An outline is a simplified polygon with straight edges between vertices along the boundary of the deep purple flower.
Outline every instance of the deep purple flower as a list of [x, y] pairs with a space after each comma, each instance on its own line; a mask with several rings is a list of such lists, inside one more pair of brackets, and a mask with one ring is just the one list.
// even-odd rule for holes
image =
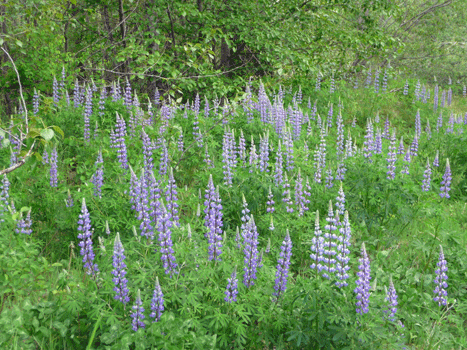
[[127, 287], [126, 268], [127, 267], [124, 261], [126, 257], [124, 254], [124, 249], [120, 239], [118, 231], [114, 243], [114, 248], [113, 261], [112, 265], [114, 269], [113, 268], [112, 274], [114, 277], [112, 280], [115, 285], [114, 289], [113, 289], [116, 294], [113, 298], [125, 304], [130, 300], [128, 296], [129, 291]]
[[285, 291], [287, 286], [287, 282], [290, 264], [290, 260], [292, 255], [292, 242], [287, 228], [285, 238], [281, 246], [281, 252], [278, 261], [276, 269], [276, 276], [273, 296], [275, 297], [276, 302]]
[[137, 332], [139, 328], [145, 328], [145, 324], [143, 320], [145, 318], [144, 313], [145, 310], [142, 305], [141, 296], [140, 290], [138, 288], [135, 304], [132, 308], [133, 311], [130, 316], [131, 316], [132, 320], [132, 327], [133, 331]]
[[436, 303], [437, 301], [439, 306], [443, 305], [446, 306], [447, 304], [447, 293], [446, 289], [448, 285], [446, 281], [448, 279], [447, 272], [448, 271], [447, 262], [445, 259], [443, 250], [441, 245], [440, 250], [439, 259], [437, 264], [437, 268], [435, 271], [436, 277], [434, 281], [436, 287], [433, 291], [435, 295], [434, 300]]
[[78, 239], [80, 240], [79, 245], [81, 248], [80, 253], [83, 257], [84, 268], [86, 269], [86, 273], [95, 276], [95, 273], [99, 271], [97, 266], [94, 262], [95, 255], [93, 251], [92, 232], [91, 224], [90, 215], [86, 206], [85, 200], [83, 197], [81, 212], [79, 216], [78, 225], [78, 232], [79, 230]]
[[359, 259], [359, 271], [357, 274], [358, 278], [356, 282], [357, 286], [353, 291], [357, 294], [356, 297], [357, 300], [356, 305], [357, 306], [356, 311], [359, 314], [364, 314], [369, 312], [370, 283], [371, 278], [370, 273], [371, 272], [370, 265], [370, 261], [367, 254], [364, 242], [361, 248], [361, 256]]
[[57, 159], [58, 157], [56, 147], [54, 147], [51, 153], [50, 158], [50, 186], [53, 187], [58, 187], [58, 182], [57, 163]]
[[228, 303], [237, 302], [238, 286], [238, 281], [237, 277], [236, 268], [235, 268], [231, 275], [227, 280], [228, 282], [227, 287], [225, 293], [226, 297], [223, 299]]
[[154, 319], [153, 322], [157, 322], [160, 321], [161, 316], [164, 310], [164, 296], [161, 287], [159, 283], [158, 277], [156, 277], [155, 288], [153, 294], [153, 296], [151, 302], [151, 307], [152, 313], [151, 311], [150, 317]]
[[126, 130], [126, 124], [123, 118], [117, 112], [116, 119], [115, 132], [111, 132], [110, 139], [111, 139], [111, 143], [110, 147], [117, 149], [117, 157], [120, 163], [121, 168], [128, 169], [127, 150], [125, 142]]
[[450, 159], [446, 159], [446, 165], [445, 172], [443, 176], [443, 180], [441, 181], [440, 196], [442, 198], [450, 198], [449, 192], [451, 188], [450, 187], [452, 178], [450, 165], [449, 160]]
[[127, 77], [126, 81], [126, 85], [124, 95], [124, 103], [123, 101], [124, 106], [126, 106], [128, 110], [130, 110], [132, 106], [132, 89], [128, 79]]

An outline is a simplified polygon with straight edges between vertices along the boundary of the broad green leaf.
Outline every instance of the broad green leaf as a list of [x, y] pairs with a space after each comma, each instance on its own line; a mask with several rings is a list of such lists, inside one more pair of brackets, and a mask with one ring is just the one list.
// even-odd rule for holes
[[50, 141], [53, 137], [55, 133], [54, 132], [52, 129], [44, 129], [40, 131], [41, 138], [42, 136], [45, 140]]

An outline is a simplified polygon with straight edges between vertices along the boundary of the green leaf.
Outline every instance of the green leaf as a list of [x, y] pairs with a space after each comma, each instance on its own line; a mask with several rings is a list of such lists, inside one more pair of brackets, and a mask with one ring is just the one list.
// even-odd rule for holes
[[61, 128], [55, 125], [51, 126], [56, 133], [60, 134], [63, 139], [64, 137], [64, 133]]
[[52, 129], [44, 129], [42, 130], [41, 130], [40, 134], [45, 140], [50, 141], [53, 137], [55, 133], [54, 132]]

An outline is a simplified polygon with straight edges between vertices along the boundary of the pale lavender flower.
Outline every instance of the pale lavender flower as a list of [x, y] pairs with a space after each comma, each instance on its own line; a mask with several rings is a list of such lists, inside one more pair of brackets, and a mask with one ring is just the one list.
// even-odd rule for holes
[[439, 150], [437, 150], [436, 155], [433, 162], [433, 167], [439, 167]]
[[396, 141], [396, 133], [394, 128], [393, 131], [391, 135], [390, 144], [388, 148], [388, 154], [387, 163], [388, 161], [387, 170], [388, 168], [387, 175], [387, 179], [392, 181], [395, 177], [395, 171], [396, 167], [395, 164], [397, 159], [396, 156], [396, 145], [395, 147]]
[[154, 318], [153, 322], [157, 322], [160, 321], [161, 316], [164, 310], [164, 296], [161, 287], [159, 283], [158, 277], [156, 277], [155, 288], [153, 294], [153, 296], [151, 302], [151, 311], [152, 311], [149, 317]]
[[281, 252], [278, 261], [276, 269], [276, 276], [273, 296], [275, 297], [274, 300], [277, 301], [284, 293], [286, 289], [288, 276], [290, 265], [290, 261], [292, 254], [292, 242], [287, 228], [285, 238], [281, 246]]
[[424, 172], [424, 178], [422, 181], [422, 191], [429, 191], [431, 188], [431, 175], [432, 173], [429, 161], [428, 157], [425, 171]]
[[409, 84], [407, 79], [406, 82], [404, 86], [403, 95], [408, 95], [409, 89]]
[[401, 171], [401, 173], [409, 175], [409, 166], [411, 162], [411, 156], [410, 147], [407, 147], [407, 149], [403, 161], [404, 159], [404, 167]]
[[131, 316], [132, 320], [132, 327], [133, 331], [137, 332], [139, 328], [145, 328], [145, 324], [143, 320], [145, 318], [144, 313], [145, 310], [142, 305], [141, 296], [140, 290], [138, 289], [136, 298], [135, 303], [135, 305], [131, 307], [133, 311], [130, 316]]
[[50, 158], [50, 186], [53, 187], [58, 187], [58, 180], [57, 163], [57, 159], [58, 157], [56, 147], [54, 147], [51, 153]]
[[434, 292], [435, 296], [433, 300], [438, 303], [439, 306], [443, 305], [446, 306], [447, 304], [447, 293], [446, 288], [447, 290], [448, 285], [446, 281], [448, 279], [447, 272], [448, 271], [447, 262], [445, 259], [443, 249], [440, 245], [440, 250], [439, 259], [437, 264], [437, 268], [435, 271], [436, 277], [434, 281], [436, 287], [433, 292]]
[[434, 111], [436, 111], [438, 107], [439, 92], [439, 88], [437, 84], [434, 89], [434, 98], [433, 107]]
[[350, 242], [351, 238], [351, 229], [349, 220], [349, 216], [347, 211], [345, 211], [344, 216], [344, 220], [339, 230], [339, 234], [337, 238], [338, 243], [336, 248], [337, 252], [336, 259], [336, 265], [335, 274], [338, 281], [334, 283], [340, 288], [347, 286], [349, 284], [345, 281], [349, 278], [348, 272], [350, 268], [348, 265], [350, 259], [349, 256], [350, 252], [349, 248], [351, 244]]
[[397, 155], [400, 155], [405, 154], [405, 148], [403, 140], [403, 136], [402, 135], [400, 141], [397, 151]]
[[450, 166], [449, 159], [446, 159], [446, 165], [445, 172], [443, 176], [443, 180], [441, 181], [440, 196], [442, 198], [450, 198], [449, 192], [451, 188], [450, 189], [452, 178], [451, 170]]
[[231, 275], [227, 280], [228, 282], [227, 287], [225, 293], [226, 297], [223, 299], [228, 303], [237, 302], [238, 286], [238, 281], [237, 277], [236, 268], [235, 268]]
[[417, 135], [415, 133], [413, 141], [410, 147], [410, 153], [411, 157], [419, 156], [418, 155], [418, 144], [419, 144]]
[[443, 119], [442, 112], [441, 112], [438, 117], [437, 122], [436, 128], [436, 132], [439, 132], [440, 128], [441, 129], [443, 125]]
[[371, 271], [370, 266], [370, 261], [367, 254], [364, 242], [361, 248], [361, 256], [359, 259], [359, 271], [357, 274], [358, 278], [356, 282], [357, 286], [354, 290], [357, 299], [356, 306], [356, 313], [361, 314], [369, 313], [370, 284], [371, 277], [370, 275]]
[[240, 131], [240, 135], [238, 145], [238, 151], [239, 159], [241, 163], [242, 168], [245, 168], [246, 166], [246, 142], [244, 136], [242, 128]]
[[116, 294], [113, 299], [120, 301], [125, 305], [130, 300], [128, 295], [129, 291], [127, 285], [128, 281], [126, 277], [126, 265], [124, 261], [126, 257], [124, 254], [124, 249], [120, 239], [119, 233], [117, 232], [114, 244], [113, 262], [112, 265], [114, 269], [112, 271], [112, 275], [115, 277], [111, 280], [115, 285], [113, 290]]
[[383, 310], [383, 311], [391, 322], [395, 322], [396, 320], [395, 315], [397, 311], [398, 300], [397, 302], [398, 297], [391, 277], [390, 280], [389, 287], [386, 294], [385, 300], [387, 303], [387, 309]]
[[333, 187], [334, 186], [333, 181], [334, 180], [333, 173], [331, 169], [329, 169], [326, 171], [325, 186], [325, 187], [329, 189]]
[[271, 190], [271, 186], [269, 186], [268, 199], [267, 204], [266, 202], [267, 207], [266, 212], [269, 213], [273, 213], [275, 210], [275, 206], [274, 208], [275, 203], [273, 194]]
[[324, 260], [324, 243], [325, 245], [324, 239], [322, 236], [322, 232], [320, 228], [319, 215], [319, 211], [316, 212], [315, 224], [314, 235], [312, 239], [311, 252], [310, 257], [313, 262], [310, 266], [311, 269], [316, 269], [319, 274], [322, 271], [324, 267], [322, 263]]
[[57, 80], [54, 74], [53, 83], [53, 98], [54, 106], [57, 106], [57, 102], [58, 103], [60, 98], [59, 93], [59, 89]]
[[83, 197], [81, 212], [79, 216], [78, 225], [78, 231], [81, 231], [78, 235], [78, 239], [80, 240], [79, 246], [81, 247], [80, 253], [83, 257], [84, 268], [86, 269], [86, 273], [95, 276], [95, 273], [99, 271], [97, 266], [94, 262], [95, 255], [93, 251], [92, 232], [91, 224], [90, 215], [86, 206], [85, 200]]
[[269, 168], [268, 170], [269, 165], [268, 160], [269, 162], [269, 133], [265, 133], [262, 138], [260, 136], [260, 143], [259, 168], [261, 172], [269, 172]]
[[337, 211], [339, 215], [344, 215], [345, 209], [345, 194], [343, 190], [343, 184], [344, 183], [340, 182], [340, 186], [339, 188], [338, 195], [336, 198], [336, 203], [335, 205], [337, 209], [335, 210]]
[[325, 230], [323, 236], [324, 240], [323, 253], [323, 260], [324, 264], [323, 268], [324, 272], [322, 274], [323, 277], [329, 279], [331, 274], [336, 272], [336, 262], [335, 255], [337, 254], [336, 250], [337, 244], [336, 242], [338, 237], [335, 232], [337, 230], [338, 218], [338, 213], [334, 214], [332, 205], [332, 201], [330, 199], [329, 203], [328, 216], [326, 219], [327, 223], [325, 226]]

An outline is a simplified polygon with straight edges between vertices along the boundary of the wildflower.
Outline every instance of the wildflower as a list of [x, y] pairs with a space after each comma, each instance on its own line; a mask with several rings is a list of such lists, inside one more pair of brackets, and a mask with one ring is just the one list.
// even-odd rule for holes
[[119, 233], [117, 232], [114, 244], [113, 265], [114, 269], [111, 274], [115, 277], [112, 280], [115, 285], [113, 289], [117, 294], [113, 298], [125, 304], [129, 302], [127, 283], [126, 272], [125, 270], [126, 266], [124, 260], [126, 257], [124, 254], [124, 249], [120, 239]]
[[356, 311], [359, 314], [363, 314], [368, 313], [369, 309], [370, 285], [371, 276], [370, 275], [370, 262], [365, 248], [365, 244], [363, 242], [361, 249], [361, 258], [359, 258], [359, 271], [357, 275], [358, 278], [356, 282], [357, 286], [353, 291], [357, 294], [356, 299], [357, 299], [356, 306], [357, 306]]
[[285, 292], [287, 283], [289, 269], [290, 265], [290, 261], [292, 254], [292, 242], [290, 238], [289, 232], [290, 231], [286, 230], [286, 235], [284, 240], [282, 243], [280, 256], [278, 260], [277, 266], [275, 283], [273, 296], [276, 296], [275, 300], [277, 301], [281, 295]]
[[130, 315], [132, 319], [132, 327], [133, 331], [137, 332], [139, 328], [145, 328], [145, 324], [143, 320], [145, 318], [144, 313], [145, 309], [142, 307], [141, 294], [139, 289], [138, 288], [135, 304], [135, 305], [131, 307], [134, 312]]
[[81, 213], [79, 216], [78, 225], [78, 231], [81, 231], [78, 235], [78, 239], [80, 240], [79, 246], [81, 247], [80, 253], [83, 257], [82, 261], [83, 261], [87, 274], [95, 275], [95, 273], [99, 271], [97, 266], [94, 262], [95, 255], [93, 251], [92, 234], [91, 224], [90, 217], [86, 204], [85, 200], [83, 197]]
[[58, 186], [58, 182], [57, 163], [57, 152], [56, 147], [54, 147], [51, 153], [50, 158], [50, 166], [51, 164], [50, 171], [50, 186], [52, 187], [56, 187]]
[[388, 319], [393, 322], [397, 321], [395, 320], [395, 314], [397, 310], [397, 306], [398, 304], [397, 299], [398, 297], [395, 288], [393, 284], [392, 278], [390, 278], [389, 288], [387, 291], [385, 300], [387, 303], [387, 310], [383, 310], [386, 315], [389, 314]]
[[448, 270], [447, 266], [447, 262], [444, 257], [444, 253], [441, 245], [440, 250], [439, 259], [437, 264], [437, 268], [435, 271], [436, 277], [434, 281], [436, 287], [433, 292], [434, 292], [435, 296], [433, 300], [438, 303], [439, 306], [443, 305], [447, 305], [447, 293], [446, 289], [448, 285], [446, 281], [448, 278], [447, 274], [446, 274]]
[[150, 317], [154, 319], [153, 323], [154, 322], [156, 322], [160, 321], [161, 316], [163, 311], [164, 311], [164, 302], [163, 293], [161, 287], [159, 283], [158, 277], [156, 277], [155, 288], [153, 293], [153, 297], [151, 301], [151, 307], [152, 313], [151, 311]]
[[442, 182], [441, 181], [440, 196], [442, 198], [450, 198], [449, 192], [451, 188], [450, 187], [452, 178], [450, 166], [449, 159], [446, 159], [446, 167]]
[[431, 187], [431, 169], [428, 157], [425, 171], [424, 172], [424, 178], [422, 181], [422, 191], [429, 191]]
[[244, 233], [244, 255], [245, 253], [244, 262], [244, 275], [243, 282], [246, 287], [250, 287], [254, 285], [254, 280], [257, 278], [256, 275], [257, 272], [259, 259], [257, 245], [258, 247], [258, 234], [256, 225], [252, 216], [245, 228]]
[[237, 297], [238, 291], [238, 280], [237, 278], [236, 267], [229, 278], [227, 279], [228, 283], [225, 293], [226, 297], [223, 299], [228, 303], [236, 302], [237, 300], [236, 295]]
[[337, 252], [336, 259], [336, 265], [335, 274], [338, 280], [334, 283], [340, 288], [349, 285], [345, 280], [349, 278], [347, 271], [351, 268], [348, 265], [349, 260], [350, 249], [349, 251], [351, 235], [351, 230], [348, 213], [349, 212], [345, 211], [344, 216], [344, 220], [339, 230], [339, 234], [337, 238], [338, 243], [336, 248]]
[[32, 226], [31, 215], [31, 210], [29, 210], [27, 214], [25, 219], [23, 219], [22, 214], [21, 212], [20, 217], [20, 218], [17, 223], [16, 233], [21, 233], [29, 235], [32, 233], [31, 224]]

